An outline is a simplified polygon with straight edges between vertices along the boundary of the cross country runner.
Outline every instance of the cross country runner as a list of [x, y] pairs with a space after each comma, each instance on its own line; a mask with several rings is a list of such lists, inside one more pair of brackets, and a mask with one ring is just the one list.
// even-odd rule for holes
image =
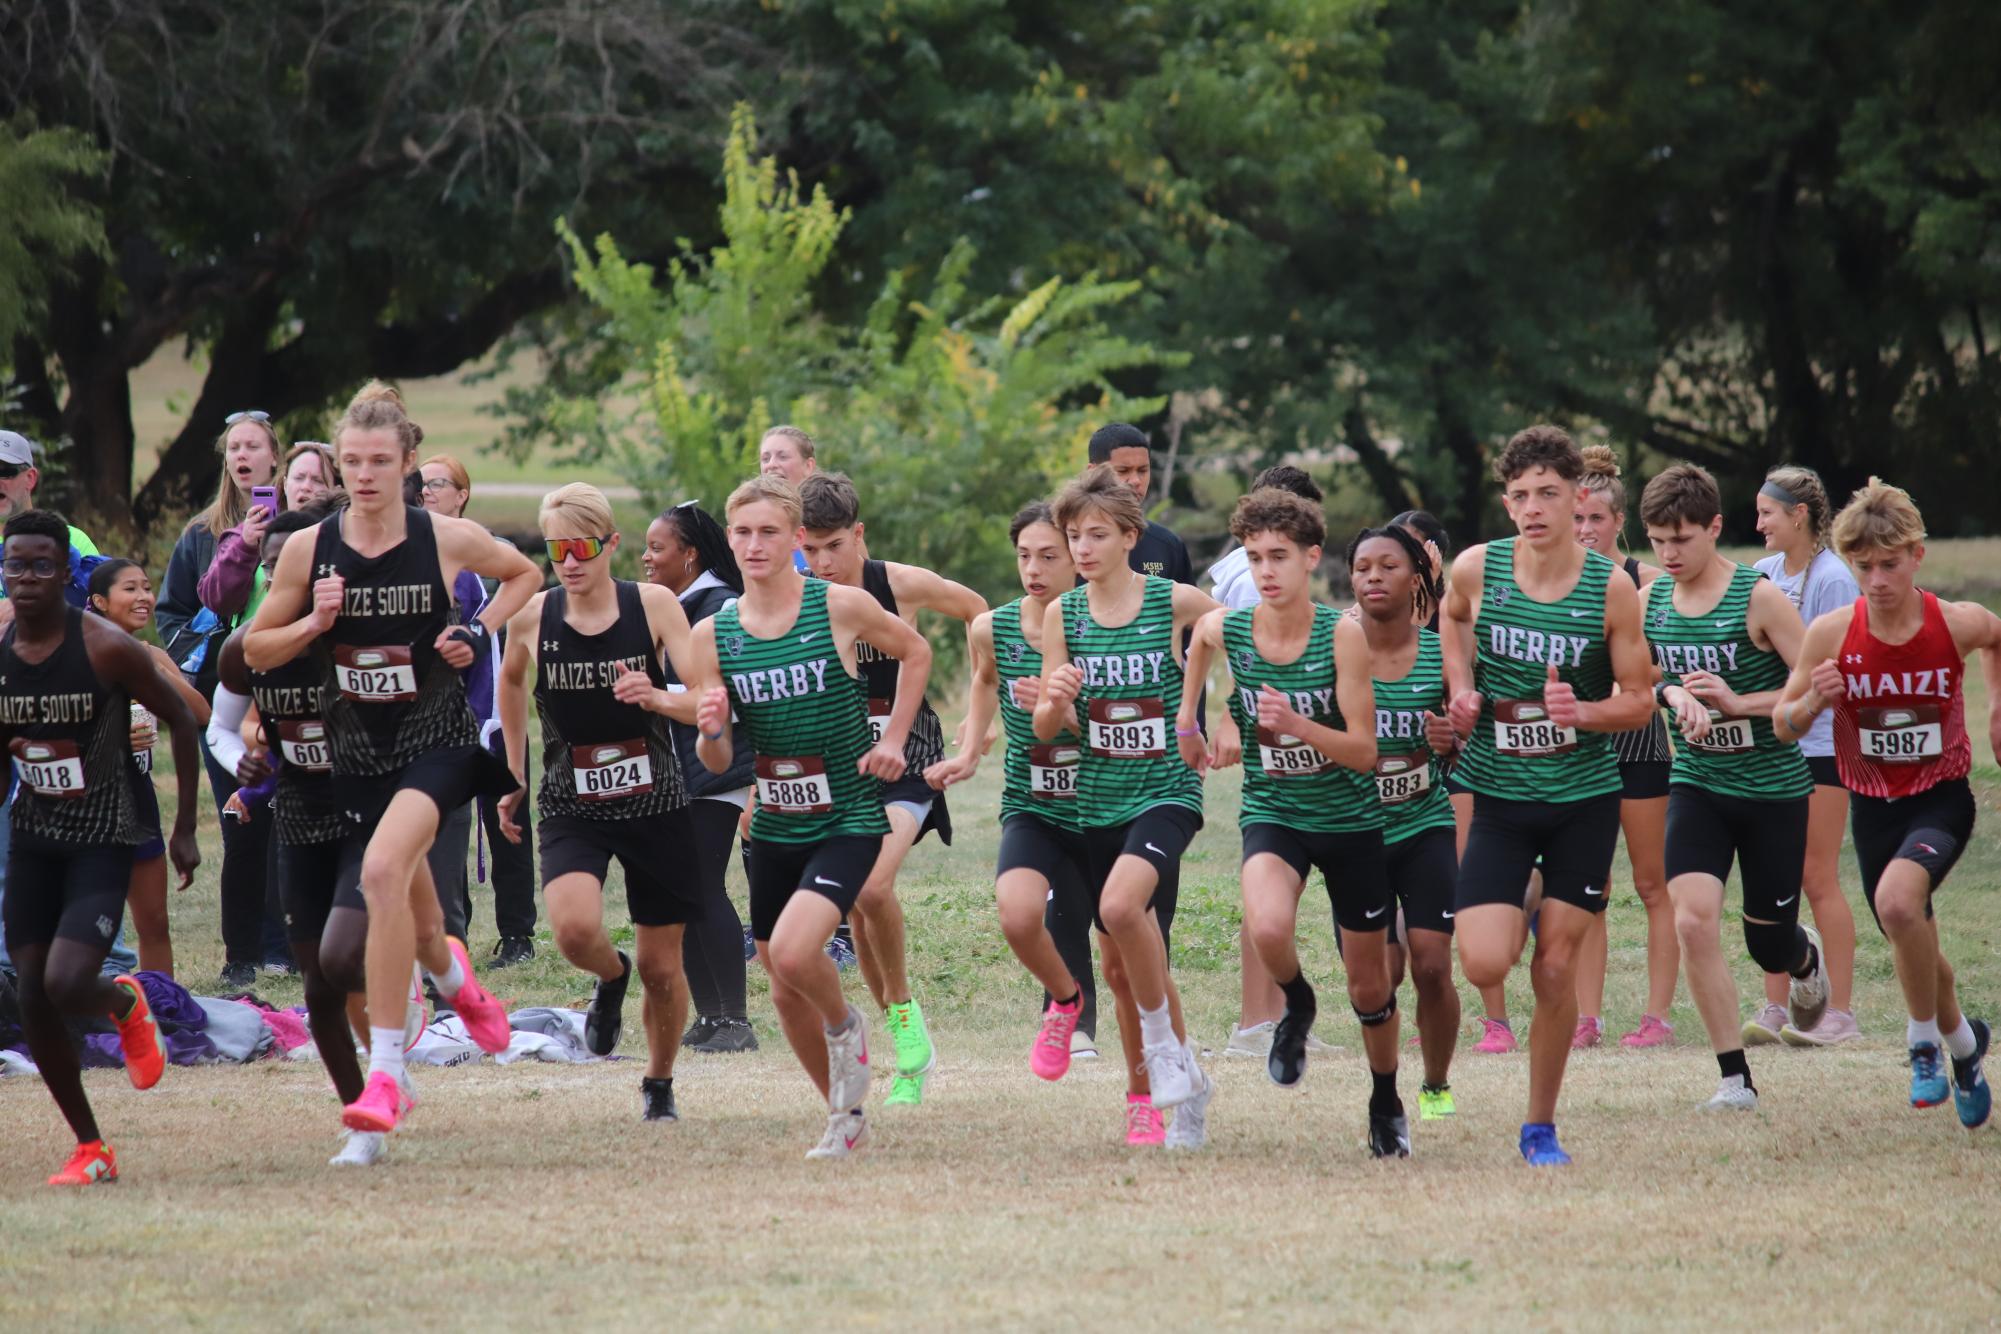
[[1221, 605], [1194, 586], [1132, 571], [1127, 557], [1147, 525], [1137, 497], [1103, 464], [1062, 488], [1051, 507], [1084, 585], [1064, 592], [1044, 616], [1044, 675], [1033, 714], [1037, 741], [1050, 744], [1067, 732], [1083, 731], [1087, 746], [1078, 777], [1080, 819], [1088, 861], [1087, 889], [1107, 984], [1113, 990], [1127, 1063], [1129, 1140], [1135, 1116], [1156, 1117], [1164, 1109], [1179, 1108], [1163, 1139], [1168, 1148], [1201, 1148], [1206, 1142], [1206, 1112], [1214, 1087], [1189, 1040], [1152, 901], [1164, 875], [1172, 873], [1202, 821], [1202, 777], [1167, 741], [1168, 719], [1180, 715], [1185, 677], [1178, 648], [1184, 629]]
[[99, 972], [125, 911], [134, 847], [142, 838], [129, 779], [131, 701], [145, 706], [170, 729], [180, 800], [168, 850], [185, 890], [199, 861], [194, 825], [199, 757], [192, 715], [176, 689], [161, 676], [144, 646], [122, 630], [65, 602], [71, 529], [59, 514], [31, 508], [6, 520], [0, 567], [15, 616], [0, 638], [0, 735], [14, 758], [20, 791], [14, 801], [4, 904], [4, 940], [17, 972], [21, 1019], [31, 1056], [76, 1138], [76, 1148], [49, 1185], [87, 1186], [117, 1179], [117, 1156], [101, 1135], [81, 1082], [77, 1052], [63, 1019], [106, 1016], [117, 1026], [132, 1085], [150, 1089], [164, 1073], [164, 1052], [141, 983], [127, 974], [108, 981]]
[[[1392, 945], [1401, 937], [1417, 997], [1416, 1021], [1425, 1070], [1418, 1097], [1420, 1119], [1434, 1120], [1455, 1114], [1449, 1079], [1462, 1009], [1452, 975], [1454, 897], [1458, 868], [1454, 812], [1444, 784], [1445, 766], [1458, 751], [1457, 738], [1447, 718], [1443, 661], [1438, 634], [1427, 626], [1443, 592], [1444, 576], [1417, 535], [1395, 523], [1359, 532], [1348, 548], [1347, 559], [1369, 653], [1377, 747], [1375, 781], [1385, 817], [1383, 833], [1388, 884], [1401, 908], [1391, 929]], [[1400, 960], [1392, 951], [1391, 985], [1400, 983]]]
[[[1067, 896], [1082, 910], [1084, 857], [1076, 810], [1082, 739], [1068, 730], [1046, 744], [1035, 739], [1032, 714], [1043, 672], [1042, 638], [1047, 611], [1061, 593], [1075, 586], [1075, 567], [1047, 502], [1037, 501], [1019, 510], [1009, 526], [1024, 596], [978, 616], [971, 624], [967, 737], [983, 737], [998, 708], [1006, 738], [1000, 815], [1002, 830], [996, 875], [996, 898], [1003, 933], [1015, 955], [1051, 996], [1030, 1055], [1031, 1072], [1048, 1081], [1062, 1078], [1071, 1064], [1071, 1039], [1082, 1016], [1082, 987], [1062, 959], [1043, 917], [1051, 893]], [[941, 790], [975, 776], [982, 748], [970, 745], [927, 770], [926, 779]], [[1137, 1131], [1158, 1143], [1163, 1132], [1148, 1118]]]
[[[935, 1050], [908, 980], [905, 919], [895, 883], [904, 859], [924, 833], [934, 829], [948, 846], [952, 832], [945, 796], [925, 780], [925, 771], [944, 757], [943, 729], [928, 700], [923, 699], [905, 745], [905, 768], [900, 778], [883, 786], [881, 797], [890, 830], [851, 914], [856, 949], [865, 981], [882, 1011], [896, 1050], [897, 1068], [885, 1106], [921, 1103], [925, 1077], [935, 1064]], [[969, 623], [988, 609], [981, 595], [923, 568], [867, 558], [856, 490], [844, 474], [818, 471], [799, 484], [803, 529], [801, 547], [812, 573], [825, 581], [865, 590], [891, 615], [914, 627], [916, 612], [926, 610]], [[883, 739], [901, 669], [896, 658], [864, 640], [856, 653], [864, 677], [871, 741]]]
[[1990, 1043], [1989, 1023], [1962, 1015], [1953, 970], [1940, 948], [1932, 898], [1970, 841], [1976, 806], [1967, 778], [1972, 758], [1963, 691], [1963, 659], [1980, 650], [1990, 691], [1989, 743], [2001, 753], [2001, 619], [1975, 602], [1946, 602], [1916, 587], [1926, 535], [1921, 514], [1906, 492], [1873, 477], [1834, 519], [1833, 548], [1853, 569], [1863, 594], [1851, 607], [1826, 613], [1814, 620], [1774, 714], [1775, 730], [1789, 740], [1806, 734], [1817, 714], [1832, 708], [1839, 775], [1851, 794], [1851, 826], [1866, 899], [1888, 941], [1906, 1004], [1912, 1107], [1942, 1104], [1949, 1090], [1940, 1048], [1951, 1058], [1951, 1086], [1960, 1121], [1971, 1130], [1989, 1120], [1993, 1098], [1982, 1068]]
[[1621, 779], [1608, 735], [1641, 726], [1652, 709], [1652, 669], [1640, 624], [1639, 593], [1611, 560], [1576, 543], [1573, 531], [1582, 458], [1567, 432], [1544, 424], [1513, 436], [1493, 466], [1518, 536], [1467, 548], [1455, 561], [1441, 626], [1452, 721], [1466, 744], [1454, 776], [1473, 794], [1472, 819], [1456, 889], [1456, 930], [1464, 976], [1477, 987], [1499, 983], [1521, 949], [1523, 887], [1539, 858], [1543, 869], [1543, 896], [1531, 971], [1536, 1003], [1532, 1025], [1528, 1114], [1519, 1138], [1522, 1155], [1532, 1166], [1568, 1164], [1553, 1121], [1576, 1019], [1575, 975], [1580, 946], [1594, 916], [1603, 910], [1619, 827]]
[[1678, 463], [1651, 479], [1643, 493], [1639, 512], [1667, 577], [1653, 582], [1645, 596], [1644, 629], [1662, 679], [1655, 696], [1671, 716], [1676, 742], [1671, 778], [1667, 850], [1669, 886], [1687, 979], [1718, 1060], [1721, 1080], [1708, 1108], [1752, 1110], [1758, 1098], [1743, 1050], [1736, 985], [1722, 953], [1720, 917], [1732, 860], [1739, 864], [1745, 946], [1762, 970], [1790, 976], [1789, 1010], [1795, 1028], [1812, 1030], [1828, 1003], [1828, 981], [1817, 935], [1798, 924], [1812, 778], [1797, 745], [1773, 735], [1769, 716], [1805, 631], [1790, 601], [1761, 573], [1716, 554], [1721, 525], [1721, 497], [1712, 477], [1699, 467]]
[[[689, 998], [682, 956], [684, 927], [703, 913], [698, 877], [687, 873], [694, 832], [666, 718], [693, 722], [697, 695], [666, 692], [660, 654], [679, 665], [690, 660], [689, 626], [678, 599], [664, 586], [616, 580], [609, 559], [620, 545], [609, 500], [596, 487], [574, 482], [547, 494], [540, 507], [539, 523], [560, 585], [531, 598], [510, 624], [500, 678], [500, 709], [508, 761], [517, 779], [526, 772], [529, 681], [542, 727], [539, 866], [552, 932], [564, 958], [598, 978], [585, 1023], [586, 1047], [607, 1057], [617, 1048], [634, 960], [613, 946], [603, 924], [602, 889], [612, 860], [622, 866], [642, 988], [648, 1064], [641, 1082], [643, 1120], [678, 1121], [672, 1076]], [[502, 833], [513, 840], [522, 837], [516, 815], [526, 789], [520, 785], [499, 803]]]
[[[771, 981], [773, 1003], [793, 1051], [828, 1103], [826, 1133], [808, 1158], [844, 1158], [866, 1141], [867, 1127], [862, 1107], [869, 1085], [866, 1020], [842, 995], [838, 970], [824, 949], [872, 871], [888, 829], [878, 786], [902, 777], [907, 739], [923, 697], [932, 655], [924, 638], [862, 590], [802, 577], [791, 562], [801, 534], [799, 494], [783, 479], [765, 473], [738, 486], [724, 508], [730, 544], [746, 583], [743, 597], [694, 627], [690, 679], [725, 683], [703, 689], [698, 698], [698, 756], [713, 773], [731, 764], [731, 710], [744, 722], [756, 753], [757, 807], [752, 817], [751, 909], [753, 938]], [[871, 745], [857, 646], [864, 640], [898, 659], [902, 669], [882, 738]]]
[[[315, 526], [313, 540], [287, 541], [243, 649], [252, 670], [271, 671], [311, 648], [322, 669], [322, 703], [337, 792], [365, 843], [360, 880], [369, 918], [365, 965], [371, 1053], [365, 1091], [342, 1112], [349, 1130], [393, 1131], [408, 1103], [402, 1088], [404, 1029], [382, 1020], [404, 1014], [412, 959], [420, 960], [483, 1051], [504, 1051], [509, 1036], [505, 1011], [475, 980], [462, 942], [444, 937], [438, 895], [423, 861], [443, 814], [482, 793], [503, 796], [514, 787], [503, 763], [481, 745], [459, 672], [536, 590], [542, 577], [532, 562], [476, 524], [407, 505], [402, 490], [422, 436], [393, 389], [373, 382], [358, 394], [334, 429], [335, 449], [351, 504]], [[449, 589], [466, 568], [501, 584], [474, 625], [452, 628]]]
[[[1298, 902], [1314, 867], [1320, 869], [1342, 939], [1349, 1000], [1361, 1024], [1373, 1086], [1367, 1114], [1369, 1148], [1376, 1157], [1409, 1157], [1409, 1130], [1397, 1089], [1398, 1023], [1386, 949], [1394, 905], [1387, 878], [1382, 840], [1383, 812], [1373, 777], [1377, 756], [1367, 642], [1359, 624], [1311, 598], [1310, 581], [1325, 542], [1324, 520], [1318, 507], [1288, 492], [1266, 487], [1240, 499], [1231, 519], [1231, 535], [1243, 545], [1261, 599], [1255, 607], [1210, 612], [1196, 624], [1187, 673], [1201, 680], [1216, 656], [1226, 660], [1234, 682], [1229, 702], [1241, 734], [1255, 743], [1245, 756], [1240, 817], [1245, 921], [1261, 961], [1286, 998], [1266, 1062], [1270, 1079], [1283, 1088], [1297, 1087], [1306, 1072], [1306, 1039], [1318, 1011], [1314, 987], [1304, 978], [1296, 947]], [[1175, 723], [1182, 755], [1200, 773], [1210, 763], [1191, 695], [1184, 693]]]

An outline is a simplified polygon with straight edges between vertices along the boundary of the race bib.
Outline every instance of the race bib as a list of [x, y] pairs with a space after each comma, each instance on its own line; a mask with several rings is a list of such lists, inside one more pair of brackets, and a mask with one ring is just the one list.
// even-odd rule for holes
[[893, 707], [893, 700], [885, 698], [869, 698], [867, 702], [867, 715], [872, 744], [880, 744], [885, 734]]
[[82, 799], [87, 793], [81, 756], [77, 743], [66, 740], [48, 739], [26, 741], [16, 762], [17, 771], [23, 784], [40, 796], [68, 800]]
[[1857, 708], [1858, 745], [1864, 758], [1882, 764], [1916, 764], [1942, 757], [1942, 734], [1941, 709], [1936, 704]]
[[317, 719], [275, 720], [274, 726], [278, 736], [280, 755], [286, 763], [307, 771], [327, 773], [332, 771], [330, 747], [323, 722]]
[[1537, 701], [1496, 700], [1494, 704], [1495, 749], [1502, 755], [1520, 758], [1542, 758], [1570, 753], [1576, 749], [1578, 742], [1575, 728], [1559, 726], [1549, 720], [1545, 706]]
[[373, 703], [412, 701], [418, 697], [412, 649], [407, 646], [365, 646], [335, 645], [333, 649], [336, 683], [342, 696], [353, 701]]
[[1124, 700], [1092, 699], [1088, 706], [1088, 743], [1093, 753], [1108, 758], [1133, 759], [1156, 759], [1165, 757], [1167, 732], [1163, 699], [1156, 697]]
[[815, 757], [768, 757], [759, 755], [755, 761], [756, 785], [760, 807], [782, 814], [830, 814], [834, 808], [831, 786], [823, 761]]
[[1259, 727], [1257, 733], [1261, 769], [1267, 776], [1278, 778], [1316, 775], [1333, 767], [1333, 762], [1320, 751], [1290, 734]]
[[573, 781], [578, 799], [585, 801], [608, 801], [652, 793], [654, 781], [650, 758], [644, 740], [635, 739], [626, 741], [572, 746]]
[[1729, 755], [1749, 753], [1755, 748], [1750, 719], [1726, 717], [1714, 709], [1710, 709], [1711, 729], [1703, 739], [1697, 740], [1683, 733], [1683, 739], [1689, 746], [1706, 754]]
[[1380, 755], [1375, 767], [1375, 777], [1381, 802], [1385, 805], [1399, 805], [1419, 800], [1431, 790], [1431, 753], [1427, 748], [1402, 755]]
[[1030, 746], [1029, 754], [1029, 790], [1032, 798], [1046, 800], [1075, 800], [1078, 791], [1077, 782], [1082, 751], [1073, 741]]

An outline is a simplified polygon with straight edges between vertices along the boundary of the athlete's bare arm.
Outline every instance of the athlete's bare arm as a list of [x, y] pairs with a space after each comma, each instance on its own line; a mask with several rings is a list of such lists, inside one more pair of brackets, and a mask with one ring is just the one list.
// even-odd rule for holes
[[1469, 735], [1478, 722], [1482, 700], [1474, 688], [1476, 651], [1475, 622], [1483, 586], [1485, 544], [1469, 547], [1454, 558], [1441, 611], [1440, 626], [1441, 647], [1449, 719], [1460, 738]]
[[[1175, 642], [1181, 642], [1184, 628], [1192, 626], [1210, 615], [1228, 611], [1226, 607], [1209, 594], [1194, 586], [1177, 583], [1173, 585], [1173, 605], [1175, 621]], [[1228, 767], [1241, 759], [1241, 740], [1234, 715], [1226, 708], [1219, 712], [1207, 745], [1210, 767]], [[1198, 670], [1191, 666], [1184, 666], [1184, 704], [1191, 688], [1199, 701], [1201, 692], [1208, 682], [1208, 667]], [[1221, 643], [1219, 620], [1216, 645], [1219, 652]]]
[[1981, 604], [1973, 602], [1940, 603], [1961, 655], [1980, 653], [1983, 675], [1988, 688], [1990, 746], [1997, 756], [2001, 756], [2001, 619]]
[[[677, 597], [662, 585], [641, 584], [640, 593], [656, 655], [664, 653], [666, 662], [673, 665], [677, 678], [681, 677], [680, 663], [690, 658], [690, 627]], [[682, 678], [683, 690], [675, 691], [653, 687], [648, 674], [635, 668], [623, 671], [613, 687], [614, 697], [620, 702], [664, 715], [677, 723], [694, 724], [700, 700]]]
[[1228, 761], [1212, 756], [1208, 743], [1199, 728], [1200, 690], [1193, 687], [1207, 680], [1212, 666], [1223, 653], [1223, 625], [1226, 609], [1219, 606], [1196, 619], [1189, 642], [1181, 701], [1175, 720], [1177, 745], [1184, 762], [1199, 772], [1205, 772], [1213, 765], [1220, 766]]
[[526, 760], [529, 691], [539, 639], [540, 617], [546, 593], [537, 593], [507, 625], [507, 642], [497, 678], [497, 706], [502, 729], [505, 758], [518, 786], [500, 800], [497, 809], [500, 830], [511, 842], [520, 842], [520, 828], [515, 816], [521, 802], [527, 798], [524, 777]]
[[[490, 635], [496, 635], [542, 587], [542, 573], [526, 556], [472, 521], [433, 515], [432, 519], [441, 569], [448, 589], [455, 581], [459, 569], [499, 581], [499, 585], [476, 619]], [[475, 649], [454, 635], [459, 627], [446, 627], [433, 646], [448, 665], [461, 671], [474, 661]]]
[[697, 756], [712, 773], [725, 773], [734, 760], [730, 701], [722, 680], [712, 617], [692, 626], [686, 668], [677, 663], [676, 668], [691, 695], [696, 698]]
[[928, 681], [932, 652], [923, 637], [900, 617], [888, 613], [872, 595], [861, 589], [829, 584], [827, 595], [830, 623], [845, 660], [852, 658], [856, 641], [864, 641], [899, 663], [896, 693], [881, 739], [861, 758], [858, 767], [863, 772], [891, 783], [904, 775], [904, 746], [921, 704]]
[[311, 569], [318, 531], [316, 527], [295, 531], [285, 541], [264, 597], [245, 637], [243, 649], [246, 665], [255, 670], [270, 671], [286, 664], [332, 627], [342, 606], [345, 579], [336, 574], [315, 579]]
[[[1759, 579], [1753, 586], [1746, 619], [1748, 634], [1755, 648], [1776, 652], [1790, 669], [1797, 661], [1805, 629], [1789, 598], [1767, 579]], [[1782, 688], [1740, 695], [1730, 690], [1721, 677], [1713, 673], [1699, 671], [1685, 674], [1681, 685], [1705, 706], [1700, 729], [1693, 734], [1698, 741], [1707, 730], [1707, 709], [1712, 708], [1729, 717], [1770, 717], [1782, 694]], [[1666, 701], [1677, 708], [1678, 717], [1684, 717], [1675, 689], [1665, 692]]]
[[893, 562], [884, 562], [892, 593], [900, 609], [931, 611], [969, 624], [988, 609], [986, 601], [975, 591], [925, 568]]
[[1805, 632], [1791, 673], [1772, 714], [1775, 735], [1782, 741], [1797, 741], [1806, 735], [1818, 714], [1845, 698], [1846, 684], [1835, 658], [1852, 622], [1853, 606], [1843, 606], [1818, 616]]
[[[969, 683], [967, 695], [967, 714], [962, 730], [963, 736], [985, 736], [997, 713], [1001, 688], [992, 636], [992, 612], [984, 612], [975, 617], [968, 629], [969, 661]], [[976, 773], [983, 747], [963, 746], [958, 754], [938, 761], [925, 770], [924, 778], [933, 788], [941, 790], [970, 778]]]
[[1082, 690], [1082, 675], [1068, 653], [1061, 599], [1051, 602], [1045, 613], [1043, 631], [1043, 673], [1033, 714], [1034, 733], [1039, 740], [1047, 742], [1076, 726], [1075, 704]]
[[1604, 701], [1577, 700], [1573, 687], [1557, 679], [1554, 667], [1543, 698], [1552, 722], [1584, 731], [1607, 733], [1629, 731], [1645, 725], [1654, 708], [1652, 693], [1654, 670], [1650, 651], [1643, 633], [1640, 597], [1630, 580], [1612, 579], [1606, 582], [1606, 629], [1613, 677], [1619, 689]]
[[173, 830], [168, 839], [169, 855], [186, 889], [200, 860], [195, 831], [199, 775], [202, 768], [193, 715], [175, 688], [163, 678], [144, 646], [125, 632], [92, 616], [83, 618], [85, 645], [93, 671], [100, 680], [120, 688], [132, 699], [153, 712], [169, 729], [177, 783], [178, 800]]

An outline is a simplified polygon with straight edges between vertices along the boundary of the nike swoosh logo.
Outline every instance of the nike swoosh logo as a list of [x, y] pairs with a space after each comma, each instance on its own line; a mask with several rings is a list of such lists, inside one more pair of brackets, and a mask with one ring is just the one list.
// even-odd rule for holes
[[1379, 907], [1376, 910], [1365, 912], [1365, 918], [1371, 920], [1381, 915], [1386, 911], [1386, 907]]
[[1602, 896], [1603, 891], [1586, 887], [1584, 891], [1586, 896], [1595, 897]]
[[1799, 896], [1795, 895], [1778, 901], [1774, 906], [1783, 907], [1795, 900]]
[[1581, 618], [1592, 613], [1587, 609], [1571, 609], [1569, 615], [1573, 618]]
[[1455, 917], [1455, 912], [1451, 912], [1441, 912], [1441, 917], [1445, 919], [1449, 920]]
[[1142, 634], [1151, 634], [1160, 627], [1157, 626], [1146, 626], [1137, 628], [1137, 633]]
[[1165, 852], [1149, 842], [1143, 845], [1147, 850], [1152, 852], [1159, 856], [1165, 857]]
[[814, 878], [816, 884], [836, 888], [842, 888], [841, 883], [816, 875]]
[[808, 643], [820, 633], [816, 631], [800, 635], [800, 643]]

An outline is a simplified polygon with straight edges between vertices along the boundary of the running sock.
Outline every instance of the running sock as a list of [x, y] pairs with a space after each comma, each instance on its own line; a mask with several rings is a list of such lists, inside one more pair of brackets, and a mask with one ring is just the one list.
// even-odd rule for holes
[[1401, 1111], [1402, 1107], [1396, 1086], [1397, 1072], [1393, 1070], [1387, 1073], [1371, 1072], [1372, 1090], [1368, 1109], [1372, 1115], [1394, 1115]]
[[1171, 1014], [1167, 1004], [1163, 1002], [1159, 1007], [1150, 1011], [1142, 1007], [1140, 1013], [1143, 1045], [1151, 1046], [1165, 1045], [1180, 1046], [1173, 1031]]
[[853, 1027], [858, 1020], [858, 1013], [850, 1005], [842, 1022], [837, 1025], [823, 1025], [826, 1035], [830, 1037], [842, 1036], [852, 1031]]
[[1316, 1012], [1317, 1004], [1315, 989], [1304, 979], [1303, 972], [1297, 973], [1290, 981], [1278, 983], [1285, 996], [1288, 1008], [1298, 1014], [1310, 1014]]
[[1914, 1048], [1921, 1045], [1943, 1046], [1943, 1040], [1935, 1017], [1924, 1021], [1912, 1019], [1907, 1020], [1907, 1046]]
[[1055, 1002], [1059, 1007], [1067, 1010], [1080, 1007], [1081, 1001], [1081, 987], [1067, 999], [1060, 999]]
[[405, 1035], [402, 1027], [383, 1027], [371, 1026], [371, 1047], [368, 1073], [372, 1076], [377, 1073], [385, 1073], [400, 1081], [405, 1069], [404, 1047]]
[[1977, 1049], [1977, 1041], [1976, 1036], [1970, 1025], [1962, 1016], [1959, 1026], [1953, 1033], [1943, 1034], [1943, 1042], [1946, 1049], [1951, 1056], [1962, 1061], [1971, 1058]]
[[426, 973], [432, 980], [443, 997], [448, 1001], [454, 1000], [466, 984], [467, 978], [456, 954], [450, 954], [450, 968], [442, 974], [426, 969]]
[[1733, 1075], [1741, 1077], [1747, 1090], [1754, 1087], [1744, 1050], [1740, 1048], [1735, 1050], [1717, 1053], [1717, 1059], [1721, 1076], [1726, 1079]]
[[1804, 979], [1813, 976], [1818, 966], [1820, 956], [1819, 952], [1801, 929], [1800, 935], [1806, 951], [1802, 964], [1791, 973], [1793, 977]]

